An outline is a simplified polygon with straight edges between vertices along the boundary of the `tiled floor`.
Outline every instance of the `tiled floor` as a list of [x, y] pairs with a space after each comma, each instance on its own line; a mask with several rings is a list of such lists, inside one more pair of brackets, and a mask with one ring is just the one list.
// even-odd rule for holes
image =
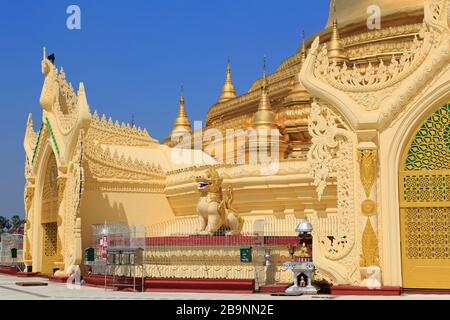
[[[112, 300], [142, 300], [140, 299], [149, 300], [276, 300], [280, 299], [299, 300], [326, 300], [330, 299], [343, 300], [362, 300], [371, 299], [394, 300], [413, 300], [417, 299], [434, 300], [450, 300], [450, 295], [407, 295], [399, 297], [368, 297], [346, 296], [302, 296], [296, 297], [274, 296], [267, 294], [225, 294], [203, 293], [140, 293], [120, 292], [84, 286], [78, 289], [69, 289], [66, 284], [50, 282], [42, 278], [21, 278], [5, 275], [0, 275], [0, 300]], [[15, 282], [33, 282], [35, 281], [48, 282], [48, 286], [28, 287], [17, 286]]]

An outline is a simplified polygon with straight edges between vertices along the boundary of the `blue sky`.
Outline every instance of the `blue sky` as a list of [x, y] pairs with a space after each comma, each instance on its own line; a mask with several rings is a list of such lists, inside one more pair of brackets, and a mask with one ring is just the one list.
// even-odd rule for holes
[[[305, 30], [307, 37], [319, 31], [325, 26], [328, 15], [329, 1], [325, 0], [308, 1], [304, 0], [132, 0], [125, 1], [85, 0], [29, 0], [3, 1], [0, 5], [1, 72], [0, 81], [0, 134], [2, 155], [0, 159], [0, 215], [23, 214], [24, 159], [23, 138], [28, 113], [32, 111], [36, 130], [40, 126], [41, 114], [39, 99], [43, 78], [40, 69], [43, 45], [47, 47], [48, 53], [56, 53], [56, 65], [64, 67], [68, 79], [77, 87], [80, 80], [85, 83], [88, 100], [91, 108], [121, 121], [131, 122], [132, 113], [136, 114], [136, 124], [147, 129], [152, 136], [162, 141], [169, 133], [178, 110], [179, 86], [184, 82], [187, 112], [191, 120], [204, 120], [207, 110], [218, 99], [224, 79], [227, 57], [231, 56], [234, 83], [238, 94], [244, 93], [261, 74], [263, 56], [268, 55], [268, 72], [273, 72], [282, 61], [296, 51], [300, 44], [301, 30]], [[71, 3], [81, 7], [81, 30], [68, 30], [66, 9]]]

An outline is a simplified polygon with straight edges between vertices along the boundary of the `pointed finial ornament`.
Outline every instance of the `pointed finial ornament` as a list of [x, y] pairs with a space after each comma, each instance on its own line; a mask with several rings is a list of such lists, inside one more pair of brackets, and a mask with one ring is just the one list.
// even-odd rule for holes
[[264, 54], [263, 75], [262, 90], [260, 102], [258, 107], [258, 111], [254, 115], [252, 119], [252, 124], [253, 128], [258, 129], [272, 129], [277, 127], [275, 120], [275, 114], [271, 108], [270, 99], [267, 92], [268, 83], [267, 74], [267, 59]]
[[90, 109], [87, 99], [85, 87], [83, 82], [81, 82], [80, 81], [77, 95], [78, 97], [78, 118], [84, 129], [86, 130], [89, 122], [91, 118]]
[[333, 17], [333, 23], [337, 23], [338, 20], [337, 19], [336, 1], [337, 0], [332, 0]]
[[184, 94], [184, 85], [185, 84], [181, 83], [180, 88], [180, 109], [182, 104], [183, 108], [184, 111], [184, 101], [185, 103]]
[[85, 87], [83, 82], [80, 82], [78, 91], [78, 95], [85, 94]]
[[266, 79], [267, 67], [267, 57], [268, 56], [264, 55], [263, 60], [263, 71], [264, 79]]
[[186, 131], [191, 131], [191, 128], [190, 121], [186, 113], [185, 108], [184, 87], [182, 83], [180, 89], [179, 111], [178, 117], [176, 118], [173, 129], [172, 134], [175, 132]]
[[33, 124], [32, 113], [29, 113], [28, 117], [27, 126], [31, 128], [33, 128]]
[[267, 59], [266, 55], [264, 55], [263, 60], [263, 76], [262, 87], [261, 87], [263, 91], [266, 91], [267, 89], [268, 84], [267, 75]]
[[51, 67], [49, 63], [48, 63], [46, 47], [43, 47], [43, 57], [41, 63], [41, 70], [43, 74], [47, 74], [51, 71]]
[[333, 0], [333, 10], [334, 14], [333, 21], [333, 26], [332, 33], [330, 41], [328, 45], [328, 56], [331, 62], [341, 63], [342, 62], [348, 59], [345, 53], [345, 49], [344, 49], [340, 40], [338, 21], [336, 11], [336, 2], [337, 1]]
[[231, 66], [230, 57], [228, 57], [228, 60], [226, 72], [226, 78], [224, 86], [223, 85], [221, 96], [218, 101], [219, 103], [227, 101], [231, 99], [236, 98], [236, 93], [231, 77]]
[[301, 55], [301, 61], [302, 65], [304, 63], [306, 59], [306, 54], [307, 56], [306, 52], [305, 39], [305, 33], [303, 29], [302, 32], [302, 38]]
[[[287, 106], [293, 105], [300, 102], [309, 102], [311, 98], [307, 91], [301, 83], [298, 74], [290, 81], [289, 86], [290, 92], [288, 96], [285, 97], [284, 101], [284, 105]], [[300, 51], [301, 57], [301, 61], [302, 65], [305, 63], [307, 55], [306, 53], [305, 38], [305, 34], [302, 30], [302, 40], [301, 53]]]

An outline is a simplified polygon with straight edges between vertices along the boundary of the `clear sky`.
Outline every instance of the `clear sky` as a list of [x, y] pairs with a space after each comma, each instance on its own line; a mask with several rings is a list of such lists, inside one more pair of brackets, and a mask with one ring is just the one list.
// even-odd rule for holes
[[[177, 113], [180, 83], [184, 83], [187, 113], [191, 120], [204, 120], [207, 110], [218, 99], [224, 80], [227, 57], [231, 56], [234, 84], [239, 95], [246, 92], [256, 78], [261, 77], [263, 56], [268, 55], [268, 72], [273, 72], [282, 61], [294, 53], [300, 45], [301, 30], [304, 29], [307, 37], [319, 31], [325, 26], [328, 15], [329, 0], [145, 0], [111, 1], [101, 0], [24, 0], [10, 1], [2, 0], [0, 6], [0, 57], [1, 65], [0, 88], [0, 136], [1, 146], [0, 215], [23, 214], [24, 161], [23, 140], [28, 112], [33, 112], [35, 131], [40, 127], [42, 114], [39, 99], [43, 78], [40, 69], [43, 46], [56, 55], [56, 65], [64, 67], [67, 79], [77, 88], [80, 81], [85, 83], [88, 100], [92, 111], [97, 110], [110, 116], [115, 120], [130, 122], [134, 112], [137, 125], [146, 128], [152, 136], [161, 141], [169, 134]], [[81, 30], [67, 30], [67, 6], [75, 4], [81, 8]]]

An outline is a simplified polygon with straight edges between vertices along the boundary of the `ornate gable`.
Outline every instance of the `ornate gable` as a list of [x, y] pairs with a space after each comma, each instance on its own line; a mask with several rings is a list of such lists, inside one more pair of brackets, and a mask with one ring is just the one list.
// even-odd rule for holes
[[[400, 33], [404, 39], [405, 47], [399, 52], [394, 52], [387, 56], [374, 57], [370, 59], [364, 56], [354, 57], [340, 64], [329, 60], [327, 44], [320, 44], [320, 37], [315, 39], [304, 67], [301, 72], [301, 81], [308, 91], [339, 109], [345, 116], [353, 129], [360, 130], [362, 126], [384, 128], [390, 125], [398, 115], [418, 93], [430, 86], [438, 73], [449, 68], [450, 54], [450, 29], [447, 22], [448, 6], [447, 0], [431, 0], [425, 2], [425, 18], [420, 30], [415, 31], [415, 24], [409, 27], [401, 26], [386, 29], [386, 32]], [[369, 31], [366, 36], [384, 35], [382, 31]], [[352, 40], [348, 38], [342, 40], [343, 44]], [[386, 48], [382, 49], [379, 53], [385, 52]], [[384, 43], [374, 43], [379, 46]], [[358, 54], [357, 50], [352, 54]], [[412, 34], [403, 33], [407, 31]]]

